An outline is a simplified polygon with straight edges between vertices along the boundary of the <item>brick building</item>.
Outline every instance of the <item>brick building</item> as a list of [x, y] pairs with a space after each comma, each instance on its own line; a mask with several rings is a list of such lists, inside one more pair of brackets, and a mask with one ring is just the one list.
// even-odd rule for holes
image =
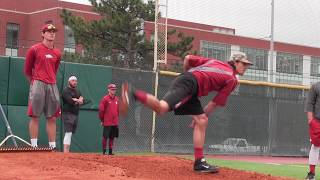
[[41, 41], [41, 27], [47, 22], [53, 22], [59, 30], [56, 36], [56, 47], [62, 50], [64, 49], [72, 52], [75, 48], [74, 39], [70, 38], [69, 34], [70, 30], [69, 28], [63, 25], [60, 16], [62, 9], [69, 9], [74, 15], [81, 16], [88, 20], [100, 18], [100, 16], [92, 11], [90, 6], [72, 3], [56, 0], [27, 0], [29, 1], [21, 0], [0, 0], [0, 7], [0, 55], [17, 56], [24, 56], [28, 47], [37, 42]]

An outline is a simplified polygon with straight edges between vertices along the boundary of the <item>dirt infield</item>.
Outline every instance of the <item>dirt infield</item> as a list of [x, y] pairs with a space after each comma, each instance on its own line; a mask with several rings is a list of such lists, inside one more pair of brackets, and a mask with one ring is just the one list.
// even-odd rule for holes
[[189, 160], [183, 159], [178, 157], [158, 155], [154, 156], [104, 156], [96, 154], [71, 154], [53, 153], [0, 153], [0, 179], [13, 180], [49, 180], [53, 179], [84, 180], [88, 179], [100, 180], [98, 179], [122, 180], [126, 179], [131, 180], [135, 180], [166, 179], [164, 180], [179, 179], [183, 180], [192, 179], [201, 179], [205, 180], [209, 179], [238, 180], [285, 180], [285, 178], [274, 177], [255, 173], [229, 169], [225, 168], [221, 168], [219, 174], [199, 174], [192, 171], [193, 162]]

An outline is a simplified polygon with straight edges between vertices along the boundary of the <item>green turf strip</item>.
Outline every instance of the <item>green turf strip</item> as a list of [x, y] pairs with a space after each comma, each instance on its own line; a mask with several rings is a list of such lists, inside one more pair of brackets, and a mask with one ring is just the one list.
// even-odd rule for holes
[[[207, 160], [210, 164], [214, 164], [221, 167], [225, 167], [242, 170], [252, 171], [265, 174], [269, 174], [273, 176], [281, 176], [295, 178], [299, 179], [303, 179], [306, 177], [308, 170], [308, 165], [296, 164], [280, 164], [282, 165], [270, 164], [259, 163], [247, 162], [239, 161], [225, 160], [209, 158], [206, 158]], [[320, 167], [315, 170], [320, 173]], [[316, 178], [316, 179], [320, 179], [320, 175], [319, 174]]]

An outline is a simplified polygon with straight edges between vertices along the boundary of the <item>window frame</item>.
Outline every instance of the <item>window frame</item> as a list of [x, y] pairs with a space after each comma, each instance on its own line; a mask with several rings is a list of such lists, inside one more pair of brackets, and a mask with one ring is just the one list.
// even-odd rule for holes
[[[276, 59], [276, 72], [280, 73], [293, 74], [298, 75], [302, 75], [303, 73], [303, 55], [299, 54], [290, 53], [284, 52], [277, 52]], [[287, 67], [286, 69], [281, 68], [284, 66], [288, 66]], [[298, 64], [298, 69], [296, 69], [297, 67]]]
[[311, 55], [310, 70], [310, 76], [319, 77], [320, 77], [320, 57], [312, 56]]
[[[205, 57], [210, 58], [212, 58], [223, 61], [228, 61], [231, 54], [231, 44], [228, 44], [216, 42], [211, 41], [201, 40], [200, 43], [200, 54]], [[222, 53], [220, 52], [225, 51]]]
[[[260, 70], [267, 71], [268, 69], [268, 60], [269, 56], [268, 54], [268, 50], [255, 48], [241, 46], [240, 49], [240, 51], [245, 53], [250, 61], [254, 63], [253, 64], [252, 66], [249, 66], [249, 69]], [[258, 57], [262, 57], [262, 59], [257, 60]], [[259, 66], [261, 63], [263, 67], [259, 67]], [[255, 58], [250, 57], [252, 54], [254, 57]], [[257, 62], [258, 60], [259, 62], [259, 63]]]
[[[76, 45], [74, 33], [73, 31], [69, 26], [65, 25], [64, 26], [64, 51], [71, 52], [69, 53], [74, 53], [76, 48]], [[71, 38], [69, 37], [70, 35], [73, 37], [72, 41]], [[69, 41], [70, 39], [71, 41], [69, 43]]]
[[[18, 50], [19, 48], [19, 42], [20, 28], [20, 24], [17, 23], [7, 22], [6, 27], [6, 48], [9, 49], [14, 49]], [[9, 30], [14, 31], [15, 29], [13, 27], [16, 27], [18, 28], [16, 29], [17, 33], [16, 41], [17, 42], [13, 43], [14, 38], [12, 36], [11, 41], [12, 42], [7, 41], [9, 40]], [[9, 27], [11, 27], [13, 28], [9, 29]], [[12, 26], [9, 25], [14, 25]]]

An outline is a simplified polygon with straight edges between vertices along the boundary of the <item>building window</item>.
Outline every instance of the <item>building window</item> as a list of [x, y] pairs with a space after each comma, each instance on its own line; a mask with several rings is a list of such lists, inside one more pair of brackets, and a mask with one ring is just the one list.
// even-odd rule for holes
[[251, 48], [241, 47], [240, 51], [246, 53], [247, 56], [250, 61], [253, 62], [254, 65], [249, 67], [251, 68], [249, 69], [263, 70], [267, 70], [268, 56], [268, 52], [267, 50], [257, 49]]
[[311, 76], [315, 76], [320, 77], [320, 57], [311, 57]]
[[277, 53], [276, 59], [277, 63], [277, 72], [284, 73], [293, 74], [302, 75], [303, 63], [303, 56], [301, 55], [288, 53], [278, 52]]
[[17, 56], [17, 54], [19, 46], [19, 24], [11, 23], [7, 23], [6, 38], [6, 55], [9, 56]]
[[64, 51], [68, 52], [75, 53], [75, 42], [74, 33], [72, 29], [68, 26], [65, 25], [64, 28]]
[[201, 55], [205, 57], [217, 59], [223, 61], [229, 60], [229, 59], [231, 52], [231, 46], [232, 45], [219, 43], [206, 41], [201, 41], [200, 48]]

